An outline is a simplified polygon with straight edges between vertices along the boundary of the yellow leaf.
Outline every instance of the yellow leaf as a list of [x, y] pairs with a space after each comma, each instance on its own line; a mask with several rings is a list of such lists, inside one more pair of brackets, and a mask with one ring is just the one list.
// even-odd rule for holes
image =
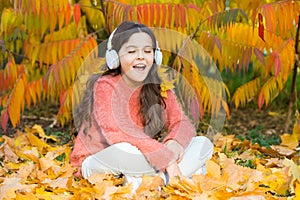
[[161, 95], [166, 98], [167, 98], [167, 91], [174, 88], [174, 85], [175, 79], [171, 80], [169, 80], [168, 75], [166, 72], [167, 70], [167, 68], [159, 67], [158, 70], [159, 75], [162, 81], [161, 85], [160, 83], [161, 89]]
[[40, 158], [39, 160], [40, 168], [43, 172], [52, 167], [53, 163], [53, 161], [51, 160], [49, 160], [43, 157], [44, 158]]
[[28, 139], [27, 138], [26, 134], [22, 133], [23, 134], [19, 134], [15, 139], [14, 142], [14, 146], [20, 148], [25, 146], [29, 146], [30, 144]]
[[294, 133], [292, 133], [297, 140], [297, 142], [300, 138], [300, 125], [297, 123], [294, 124], [293, 132]]
[[27, 133], [26, 135], [32, 146], [35, 146], [39, 148], [39, 150], [42, 150], [44, 148], [50, 148], [50, 146], [48, 144], [41, 140], [32, 133]]
[[38, 199], [34, 194], [26, 192], [27, 193], [21, 192], [23, 193], [17, 193], [16, 195], [16, 199], [14, 200], [38, 200]]
[[33, 130], [37, 130], [36, 131], [39, 135], [41, 138], [46, 139], [50, 139], [54, 141], [57, 141], [57, 138], [52, 135], [49, 136], [45, 134], [44, 130], [43, 130], [42, 126], [35, 124], [32, 128]]
[[20, 168], [23, 164], [22, 163], [8, 162], [7, 163], [3, 163], [3, 168], [6, 170], [19, 170]]
[[31, 193], [34, 187], [35, 189], [36, 185], [26, 185], [21, 183], [21, 178], [9, 177], [10, 178], [5, 178], [4, 182], [1, 184], [0, 191], [0, 199], [11, 199], [16, 198], [16, 194], [15, 191], [21, 190], [25, 192]]
[[294, 178], [295, 179], [299, 179], [300, 181], [300, 166], [296, 165], [293, 161], [286, 158], [285, 158], [283, 162], [284, 165], [290, 167], [290, 174], [292, 174]]
[[289, 175], [289, 168], [287, 167], [283, 167], [285, 168], [271, 168], [271, 173], [266, 173], [265, 175], [262, 183], [270, 188], [270, 190], [280, 195], [282, 195], [286, 194], [286, 191], [289, 190], [290, 186], [290, 185], [292, 182], [292, 176]]
[[298, 145], [298, 139], [299, 139], [297, 135], [293, 134], [284, 134], [280, 136], [280, 137], [282, 141], [281, 145], [284, 146], [286, 146], [290, 148], [291, 149], [295, 149]]
[[219, 165], [213, 161], [212, 160], [208, 160], [206, 163], [207, 172], [207, 176], [219, 178], [221, 178], [221, 170], [220, 165]]
[[295, 188], [295, 199], [299, 199], [300, 197], [300, 185], [297, 181]]
[[45, 188], [39, 187], [38, 186], [35, 190], [35, 193], [38, 198], [39, 199], [48, 200], [52, 200], [54, 197], [54, 193], [52, 192], [45, 191]]
[[273, 116], [279, 116], [281, 115], [277, 112], [274, 112], [270, 111], [269, 110], [268, 115]]
[[26, 158], [31, 160], [35, 162], [35, 163], [39, 163], [39, 153], [37, 149], [38, 148], [33, 147], [30, 149], [25, 149], [22, 154], [23, 154], [24, 158], [25, 156]]

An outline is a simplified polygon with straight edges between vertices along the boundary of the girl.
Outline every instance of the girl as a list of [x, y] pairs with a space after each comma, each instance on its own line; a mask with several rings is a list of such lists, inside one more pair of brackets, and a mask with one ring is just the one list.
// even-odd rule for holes
[[[111, 173], [116, 175], [123, 174], [127, 182], [132, 182], [135, 189], [139, 186], [142, 174], [151, 175], [160, 174], [166, 183], [166, 177], [172, 178], [176, 176], [190, 176], [197, 173], [204, 173], [206, 160], [212, 158], [213, 146], [208, 138], [201, 136], [195, 137], [195, 128], [184, 113], [172, 90], [167, 91], [167, 98], [162, 97], [160, 91], [160, 79], [156, 68], [161, 64], [162, 56], [153, 32], [146, 25], [129, 22], [123, 22], [113, 32], [108, 40], [106, 56], [106, 65], [107, 69], [103, 74], [93, 75], [88, 82], [83, 100], [74, 113], [81, 118], [75, 125], [80, 128], [71, 157], [71, 163], [80, 169], [77, 174], [87, 178], [94, 173]], [[167, 135], [160, 142], [156, 138], [162, 133], [163, 129], [167, 131]]]

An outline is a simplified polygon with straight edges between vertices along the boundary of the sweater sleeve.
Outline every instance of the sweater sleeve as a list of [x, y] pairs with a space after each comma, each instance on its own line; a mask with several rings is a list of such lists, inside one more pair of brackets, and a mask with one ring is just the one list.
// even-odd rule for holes
[[84, 159], [90, 155], [91, 155], [100, 151], [106, 147], [107, 147], [107, 145], [103, 139], [102, 140], [101, 135], [94, 125], [92, 121], [92, 125], [86, 135], [83, 131], [86, 125], [86, 123], [85, 122], [79, 131], [74, 143], [74, 146], [72, 152], [70, 156], [70, 160], [73, 167], [76, 167], [78, 171], [75, 174], [75, 176], [81, 176], [81, 166]]
[[196, 131], [194, 127], [189, 119], [185, 114], [174, 93], [172, 90], [169, 90], [167, 94], [169, 96], [165, 99], [166, 107], [166, 125], [168, 133], [169, 134], [165, 137], [163, 142], [166, 143], [167, 141], [172, 139], [175, 140], [185, 149], [195, 135]]
[[128, 105], [129, 101], [125, 98], [123, 98], [123, 93], [122, 89], [118, 94], [118, 89], [114, 83], [107, 80], [104, 80], [95, 84], [94, 93], [94, 110], [93, 112], [95, 120], [98, 124], [101, 129], [103, 135], [109, 145], [122, 142], [127, 142], [137, 147], [143, 154], [150, 164], [158, 170], [163, 170], [167, 167], [169, 163], [174, 157], [173, 152], [168, 149], [164, 144], [159, 142], [145, 134], [142, 128], [134, 125], [128, 114]]

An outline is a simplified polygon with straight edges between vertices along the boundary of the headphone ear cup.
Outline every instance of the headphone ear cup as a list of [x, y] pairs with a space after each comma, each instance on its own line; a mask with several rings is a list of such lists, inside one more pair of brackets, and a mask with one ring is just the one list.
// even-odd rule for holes
[[106, 63], [109, 69], [116, 69], [119, 65], [119, 58], [118, 53], [114, 50], [107, 50], [106, 53]]
[[162, 56], [163, 58], [162, 53], [160, 50], [161, 49], [156, 49], [155, 52], [154, 58], [157, 65], [161, 65], [162, 61]]

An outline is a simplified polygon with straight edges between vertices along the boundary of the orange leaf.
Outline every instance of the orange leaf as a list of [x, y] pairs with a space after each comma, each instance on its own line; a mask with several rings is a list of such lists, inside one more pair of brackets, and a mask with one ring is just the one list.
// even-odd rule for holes
[[60, 14], [59, 18], [58, 19], [58, 23], [59, 31], [62, 27], [63, 25], [65, 18], [64, 20], [65, 16], [65, 11], [61, 11], [59, 12], [63, 14]]
[[65, 24], [67, 27], [71, 19], [71, 6], [69, 3], [66, 9], [65, 16]]
[[150, 26], [154, 26], [154, 15], [155, 17], [154, 10], [154, 4], [150, 4]]
[[143, 7], [143, 13], [144, 15], [143, 16], [145, 25], [149, 26], [149, 17], [148, 6], [146, 3]]
[[7, 110], [3, 109], [5, 110], [2, 110], [1, 115], [1, 126], [4, 131], [5, 134], [6, 132], [6, 131], [8, 120], [8, 114]]
[[80, 4], [74, 4], [74, 20], [76, 24], [77, 27], [79, 22], [80, 21], [81, 13], [80, 8]]
[[263, 93], [261, 92], [259, 95], [258, 101], [258, 105], [259, 109], [261, 109], [264, 103], [265, 99], [265, 97]]
[[162, 19], [161, 17], [162, 21], [162, 26], [161, 26], [163, 29], [166, 25], [167, 15], [167, 9], [166, 4], [162, 4], [162, 12], [161, 10], [162, 14]]
[[142, 5], [138, 5], [137, 8], [137, 17], [138, 23], [142, 23], [143, 13], [143, 9]]
[[157, 3], [155, 7], [156, 11], [156, 21], [155, 19], [156, 22], [155, 23], [158, 28], [160, 25], [161, 13], [160, 4]]
[[172, 21], [173, 11], [173, 7], [171, 3], [169, 3], [168, 6], [168, 24], [169, 28], [172, 27]]
[[175, 5], [174, 7], [174, 11], [175, 25], [176, 29], [178, 30], [180, 20], [180, 16], [181, 14], [179, 9], [179, 5]]
[[19, 123], [20, 119], [20, 113], [23, 102], [24, 103], [23, 99], [25, 90], [24, 81], [22, 80], [26, 77], [24, 75], [23, 78], [20, 78], [17, 82], [15, 87], [11, 94], [8, 107], [8, 111], [10, 118], [11, 121], [14, 128], [16, 127], [17, 123]]
[[281, 63], [279, 55], [277, 54], [274, 61], [274, 65], [275, 77], [279, 74], [281, 67]]
[[182, 3], [180, 6], [180, 11], [179, 11], [181, 15], [181, 25], [182, 29], [184, 29], [186, 25], [186, 9]]

